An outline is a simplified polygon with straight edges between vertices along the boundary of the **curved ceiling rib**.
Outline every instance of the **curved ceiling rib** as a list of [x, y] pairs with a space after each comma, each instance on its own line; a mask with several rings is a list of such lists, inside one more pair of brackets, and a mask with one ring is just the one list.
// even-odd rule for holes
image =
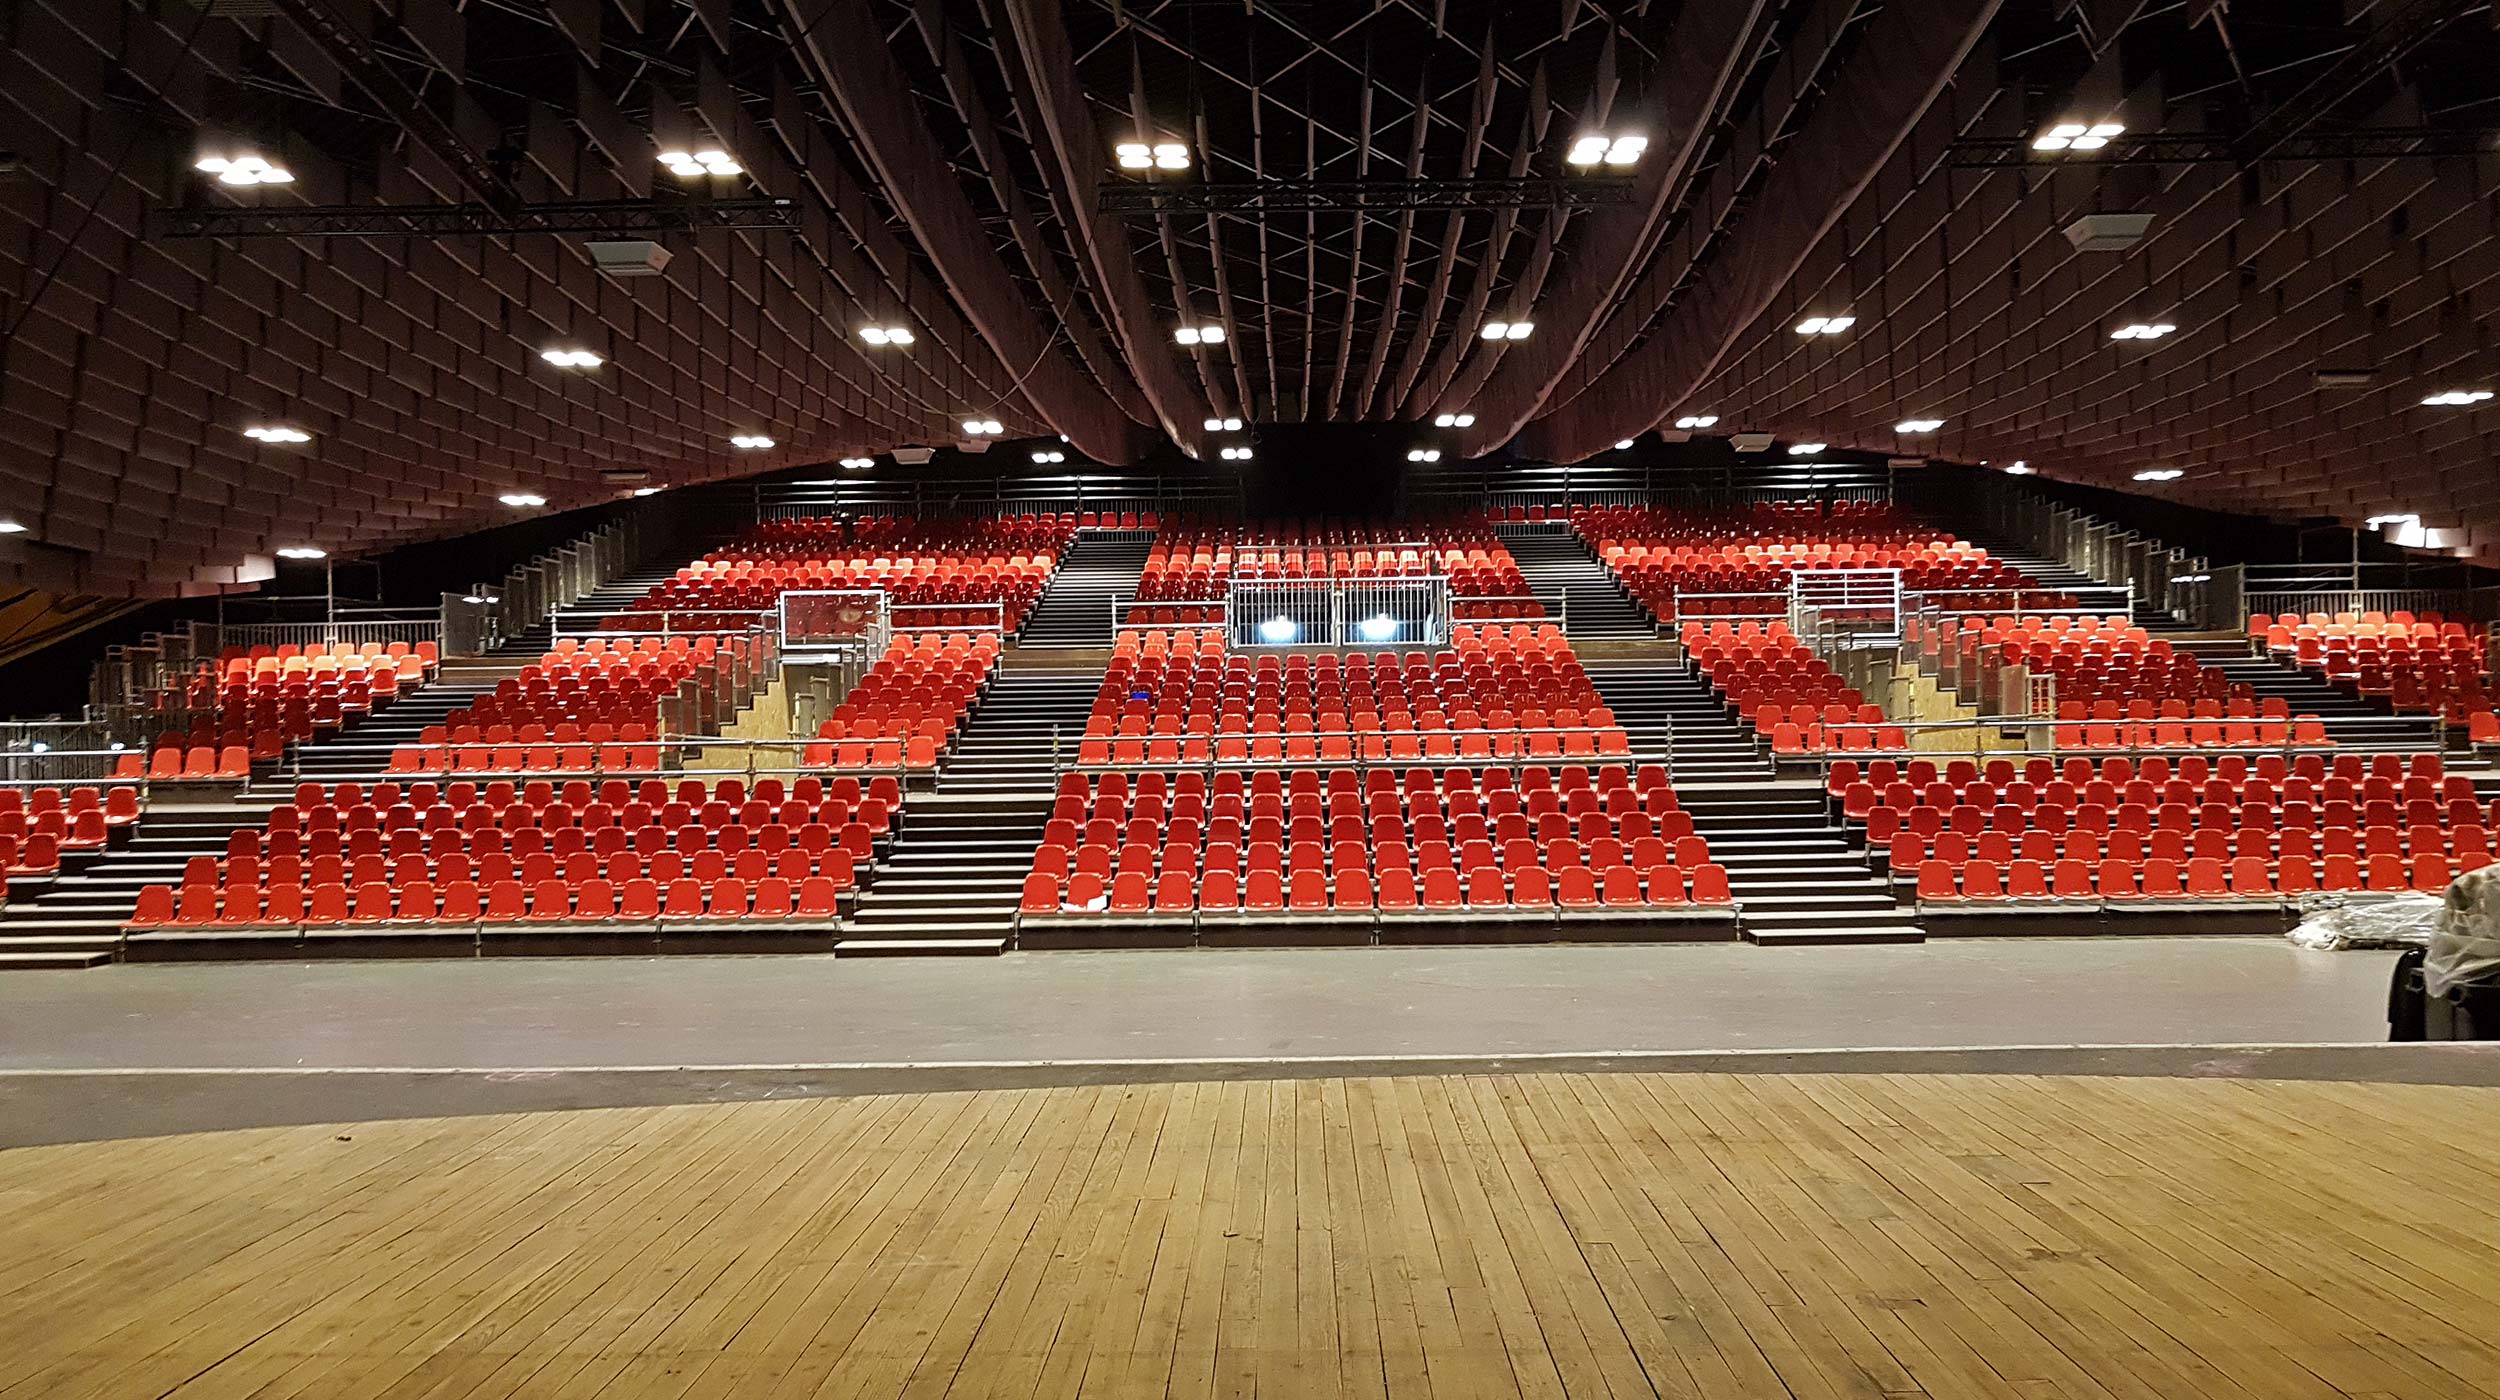
[[1859, 53], [1767, 184], [1746, 223], [1743, 255], [1725, 253], [1705, 271], [1686, 300], [1671, 311], [1645, 344], [1612, 366], [1566, 409], [1532, 423], [1521, 435], [1521, 448], [1560, 461], [1578, 461], [1653, 426], [1709, 377], [1746, 329], [1770, 306], [1818, 243], [1872, 180], [1986, 32], [2001, 0], [1923, 0], [1922, 4], [1890, 6], [1874, 20]]
[[1037, 120], [1033, 137], [1046, 170], [1057, 172], [1074, 234], [1091, 261], [1098, 301], [1107, 308], [1112, 329], [1167, 436], [1195, 458], [1206, 455], [1206, 402], [1191, 390], [1164, 348], [1162, 329], [1147, 304], [1126, 228], [1098, 217], [1093, 198], [1108, 156], [1086, 107], [1058, 0], [999, 0], [1010, 22], [998, 37], [1013, 40], [1014, 60], [1021, 62]]
[[802, 56], [818, 71], [863, 157], [876, 170], [886, 197], [909, 227], [978, 331], [1018, 378], [1014, 384], [1042, 419], [1087, 455], [1113, 465], [1134, 461], [1147, 447], [1125, 413], [1056, 350], [1056, 328], [1044, 328], [999, 260], [999, 254], [957, 184], [956, 175], [917, 113], [917, 102], [867, 11], [865, 0], [832, 0], [811, 18], [800, 17], [798, 0], [783, 0], [782, 11], [793, 23]]
[[1655, 129], [1676, 135], [1672, 152], [1654, 140], [1635, 206], [1592, 212], [1575, 246], [1580, 255], [1550, 300], [1537, 308], [1535, 319], [1545, 334], [1507, 354], [1470, 404], [1479, 424], [1462, 439], [1463, 453], [1479, 453], [1510, 439], [1539, 411], [1641, 266], [1657, 227], [1671, 206], [1738, 74], [1768, 0], [1713, 0], [1687, 9], [1675, 28], [1671, 66], [1660, 81], [1675, 107], [1659, 115]]
[[914, 16], [943, 76], [948, 96], [962, 118], [982, 172], [1048, 309], [1057, 309], [1064, 333], [1082, 361], [1124, 414], [1142, 425], [1153, 416], [1125, 363], [1105, 344], [1098, 326], [1076, 302], [1075, 290], [1045, 239], [1039, 215], [1012, 173], [1000, 131], [973, 73], [963, 39], [938, 0], [916, 0]]

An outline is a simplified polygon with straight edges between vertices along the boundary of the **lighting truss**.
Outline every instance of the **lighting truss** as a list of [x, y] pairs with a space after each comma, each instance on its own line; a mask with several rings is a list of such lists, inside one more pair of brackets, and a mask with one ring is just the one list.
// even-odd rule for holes
[[[2099, 165], [2246, 164], [2242, 149], [2228, 134], [2147, 132], [2113, 136], [2106, 147], [2079, 155], [2067, 151], [2035, 151], [2029, 138], [1964, 138], [1950, 144], [1947, 165], [1963, 169], [2002, 169], [2034, 166], [2083, 170]], [[2486, 129], [2376, 128], [2303, 132], [2282, 138], [2256, 159], [2268, 162], [2408, 158], [2489, 154], [2500, 133]]]
[[1100, 187], [1097, 206], [1100, 212], [1129, 215], [1218, 212], [1263, 213], [1344, 210], [1390, 211], [1436, 209], [1569, 208], [1627, 205], [1633, 201], [1634, 181], [1629, 177], [1582, 177], [1563, 179], [1549, 177], [1345, 180], [1272, 179], [1248, 182], [1169, 184], [1111, 182]]
[[535, 233], [598, 236], [703, 229], [795, 229], [797, 202], [784, 198], [574, 201], [524, 204], [506, 213], [483, 203], [280, 207], [211, 206], [163, 210], [157, 216], [157, 233], [174, 238], [385, 236], [433, 237]]

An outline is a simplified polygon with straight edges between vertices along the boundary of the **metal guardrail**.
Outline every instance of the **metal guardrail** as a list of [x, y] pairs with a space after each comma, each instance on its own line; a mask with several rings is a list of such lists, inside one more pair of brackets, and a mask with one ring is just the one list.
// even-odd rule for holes
[[[2363, 725], [2386, 723], [2388, 716], [2297, 716], [2289, 720], [2227, 719], [2077, 720], [2022, 714], [1939, 721], [1895, 721], [1820, 725], [1826, 734], [1854, 731], [1895, 731], [1910, 739], [1911, 747], [1903, 749], [1825, 747], [1806, 753], [1776, 756], [1780, 761], [1815, 764], [1826, 772], [1834, 761], [1907, 760], [1959, 756], [1964, 753], [1978, 759], [1997, 757], [2126, 757], [2201, 755], [2206, 757], [2329, 754], [2345, 751], [2335, 733]], [[2312, 727], [2324, 731], [2324, 742], [2288, 738], [2280, 742], [2225, 742], [2066, 744], [2059, 739], [2060, 730], [2118, 729], [2123, 734], [2155, 726], [2236, 728], [2280, 725], [2296, 731]], [[1969, 735], [1970, 746], [1918, 747], [1920, 735]], [[2434, 721], [2433, 748], [2444, 747], [2445, 725]]]
[[591, 533], [512, 569], [497, 583], [473, 585], [466, 593], [443, 593], [440, 604], [441, 642], [445, 656], [481, 656], [643, 562], [671, 542], [677, 532], [661, 524], [663, 517], [645, 502]]
[[[1551, 738], [1559, 745], [1567, 735], [1589, 735], [1594, 745], [1610, 734], [1626, 734], [1620, 726], [1511, 726], [1496, 728], [1420, 730], [1369, 729], [1359, 732], [1293, 734], [1069, 735], [1055, 726], [1052, 732], [1052, 771], [1184, 771], [1233, 769], [1358, 768], [1404, 769], [1431, 764], [1507, 767], [1613, 764], [1666, 764], [1667, 757], [1659, 754], [1530, 752], [1534, 739]], [[1347, 740], [1349, 752], [1341, 756], [1296, 758], [1218, 757], [1215, 746], [1238, 740], [1247, 749], [1269, 740], [1313, 740]], [[1207, 758], [1117, 759], [1117, 746], [1174, 744], [1183, 747], [1200, 741], [1210, 746]], [[1114, 758], [1092, 762], [1083, 755], [1094, 744], [1114, 745]], [[1407, 738], [1416, 741], [1414, 754], [1375, 752]], [[1452, 740], [1450, 755], [1423, 752], [1430, 740]]]

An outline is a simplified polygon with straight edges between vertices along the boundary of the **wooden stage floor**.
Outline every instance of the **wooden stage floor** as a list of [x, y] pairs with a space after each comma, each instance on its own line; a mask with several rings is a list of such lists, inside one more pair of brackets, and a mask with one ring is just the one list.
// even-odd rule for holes
[[2499, 1397], [2500, 1090], [2408, 1085], [1980, 1076], [1765, 1076], [1557, 1074], [1041, 1089], [592, 1111], [244, 1131], [0, 1152], [0, 1397], [331, 1397], [1237, 1396], [2126, 1397]]

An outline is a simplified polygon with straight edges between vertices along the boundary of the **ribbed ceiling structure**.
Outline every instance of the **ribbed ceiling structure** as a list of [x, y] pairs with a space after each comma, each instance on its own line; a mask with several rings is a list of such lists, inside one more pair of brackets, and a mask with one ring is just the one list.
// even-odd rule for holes
[[[356, 553], [505, 520], [511, 492], [566, 506], [613, 496], [632, 471], [671, 486], [962, 438], [964, 421], [997, 420], [1008, 438], [1065, 435], [1076, 457], [1130, 464], [1167, 441], [1212, 458], [1205, 420], [1410, 422], [1449, 454], [1575, 461], [1687, 414], [1841, 448], [1999, 461], [2105, 485], [2177, 467], [2162, 493], [2221, 508], [2348, 518], [2413, 512], [2449, 542], [2500, 560], [2499, 407], [2426, 408], [2428, 394], [2493, 386], [2495, 156], [2472, 135], [2500, 125], [2500, 33], [2486, 0], [564, 0], [27, 0], [2, 12], [0, 102], [18, 165], [0, 180], [0, 330], [6, 333], [0, 496], [0, 582], [109, 596], [198, 591], [255, 581], [289, 545]], [[174, 237], [160, 220], [186, 207], [479, 205], [709, 197], [786, 199], [790, 226], [650, 234], [673, 256], [657, 276], [611, 277], [577, 234]], [[1117, 213], [1106, 186], [1589, 179], [1564, 157], [1588, 133], [1648, 138], [1620, 199], [1491, 207]], [[2157, 162], [2082, 152], [2029, 159], [2029, 140], [2070, 118], [2188, 143]], [[287, 185], [230, 187], [193, 168], [199, 156], [247, 149], [293, 172]], [[2151, 216], [2131, 248], [2079, 252], [2064, 230], [2093, 212]], [[1113, 150], [1129, 140], [1185, 147], [1187, 170], [1121, 170]], [[726, 151], [742, 173], [685, 179], [660, 165], [667, 149]], [[1812, 315], [1855, 317], [1845, 335], [1795, 334]], [[547, 348], [593, 351], [595, 370], [548, 365]], [[2176, 325], [2158, 341], [2110, 339], [2133, 322]], [[262, 443], [244, 427], [295, 426], [309, 442]], [[1493, 320], [1534, 322], [1526, 340], [1484, 340]], [[1222, 328], [1221, 344], [1175, 344], [1182, 326]], [[869, 343], [869, 326], [909, 328], [909, 347]], [[1941, 433], [1895, 437], [1906, 418], [1944, 419]]]

